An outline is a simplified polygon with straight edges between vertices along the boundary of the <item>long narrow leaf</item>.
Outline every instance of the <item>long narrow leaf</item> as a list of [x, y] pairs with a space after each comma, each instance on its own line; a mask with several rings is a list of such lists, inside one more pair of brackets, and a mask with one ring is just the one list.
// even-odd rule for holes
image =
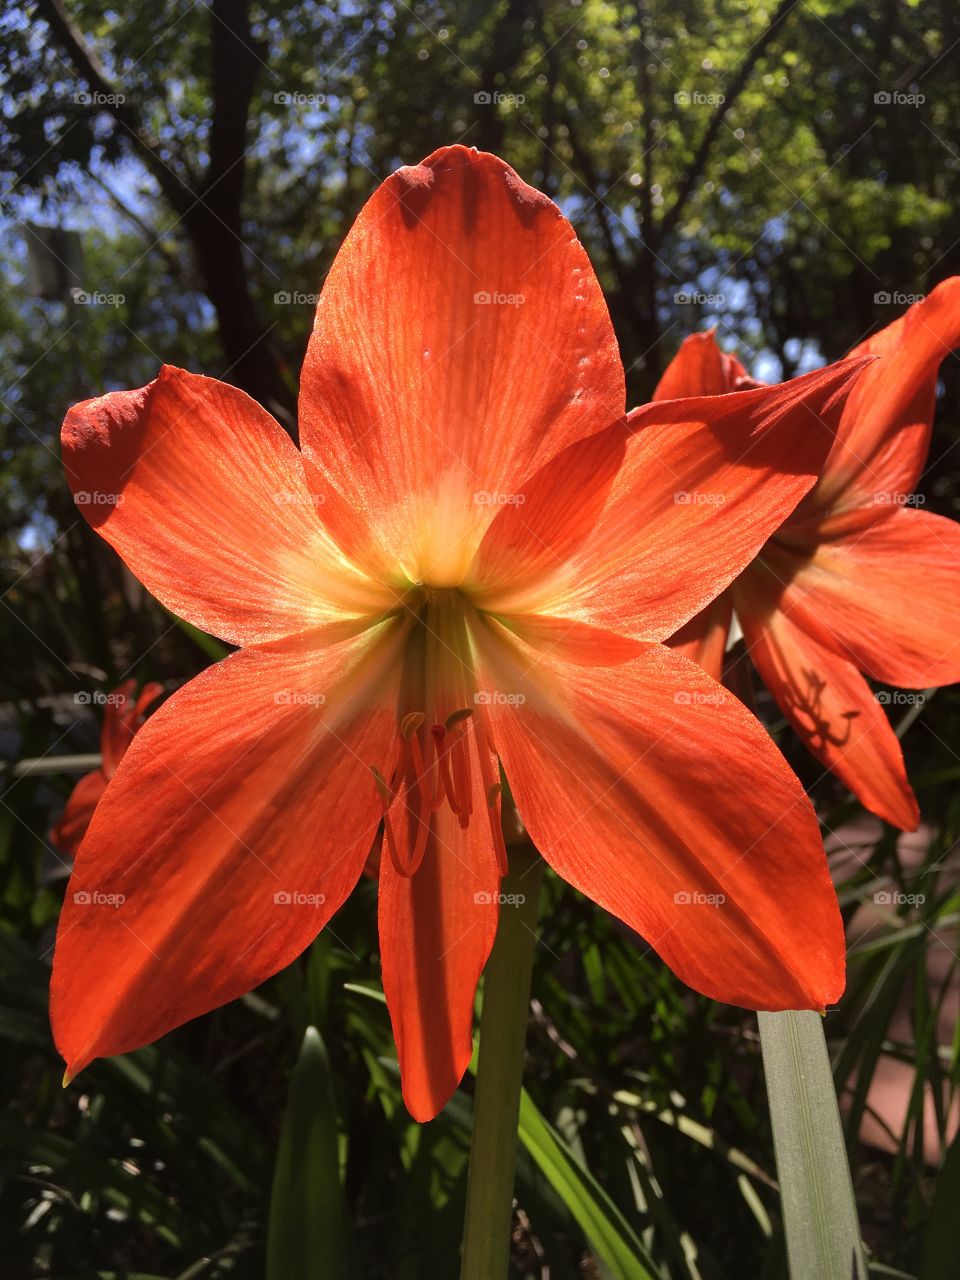
[[835, 1090], [820, 1015], [811, 1011], [758, 1014], [792, 1280], [866, 1280], [867, 1274]]
[[288, 1105], [282, 1128], [272, 1192], [267, 1247], [267, 1280], [325, 1280], [329, 1277], [349, 1277], [352, 1273], [352, 1257], [339, 1167], [337, 1122], [330, 1065], [320, 1031], [308, 1026], [291, 1082]]

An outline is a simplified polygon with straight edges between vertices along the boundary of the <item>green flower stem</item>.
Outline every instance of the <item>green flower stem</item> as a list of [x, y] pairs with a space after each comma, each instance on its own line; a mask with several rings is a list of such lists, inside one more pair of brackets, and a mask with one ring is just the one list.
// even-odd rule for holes
[[763, 1058], [773, 1132], [791, 1280], [866, 1280], [867, 1273], [850, 1174], [821, 1016], [813, 1011], [758, 1013]]
[[520, 1098], [536, 926], [544, 862], [529, 843], [509, 847], [510, 872], [501, 883], [502, 902], [496, 939], [485, 972], [462, 1257], [461, 1280], [504, 1280], [508, 1273]]

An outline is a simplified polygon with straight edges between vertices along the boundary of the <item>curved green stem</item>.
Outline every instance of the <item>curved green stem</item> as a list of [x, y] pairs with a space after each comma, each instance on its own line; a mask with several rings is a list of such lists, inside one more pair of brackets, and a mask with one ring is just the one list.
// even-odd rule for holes
[[520, 1097], [536, 923], [544, 862], [529, 843], [510, 847], [510, 873], [502, 880], [499, 924], [494, 947], [485, 972], [462, 1257], [461, 1280], [504, 1280], [508, 1272]]
[[867, 1273], [850, 1174], [821, 1016], [809, 1011], [758, 1014], [764, 1066], [773, 1132], [791, 1280], [866, 1280]]

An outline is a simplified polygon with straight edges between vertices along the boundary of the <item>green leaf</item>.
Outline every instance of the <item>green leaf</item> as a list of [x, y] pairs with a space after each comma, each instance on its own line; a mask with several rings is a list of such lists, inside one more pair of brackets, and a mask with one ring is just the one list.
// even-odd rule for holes
[[267, 1280], [324, 1280], [328, 1277], [346, 1277], [353, 1274], [353, 1256], [340, 1176], [337, 1121], [332, 1076], [325, 1046], [317, 1028], [308, 1026], [292, 1078], [280, 1140], [272, 1189], [267, 1246]]
[[960, 1203], [960, 1134], [951, 1143], [937, 1181], [935, 1197], [927, 1225], [923, 1263], [919, 1280], [953, 1280], [957, 1270], [957, 1259], [960, 1254], [960, 1215], [957, 1210]]
[[660, 1274], [639, 1238], [604, 1189], [574, 1157], [568, 1146], [539, 1111], [527, 1091], [523, 1090], [521, 1096], [519, 1131], [520, 1140], [579, 1225], [599, 1258], [616, 1280], [652, 1280]]
[[866, 1280], [867, 1272], [834, 1085], [820, 1015], [810, 1010], [758, 1014], [783, 1209], [784, 1225], [792, 1280]]

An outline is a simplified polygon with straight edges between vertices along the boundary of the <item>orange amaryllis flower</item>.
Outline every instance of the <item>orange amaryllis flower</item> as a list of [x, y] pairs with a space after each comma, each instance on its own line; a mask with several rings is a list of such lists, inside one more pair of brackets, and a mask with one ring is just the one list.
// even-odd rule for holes
[[[129, 1050], [249, 990], [298, 956], [355, 886], [381, 823], [379, 914], [382, 970], [409, 1111], [431, 1118], [455, 1089], [470, 1059], [474, 991], [494, 939], [506, 853], [500, 829], [500, 763], [529, 834], [554, 870], [639, 931], [688, 984], [748, 1008], [822, 1007], [841, 992], [845, 944], [812, 807], [759, 723], [699, 668], [659, 643], [731, 581], [814, 482], [831, 440], [827, 417], [861, 366], [848, 363], [781, 387], [651, 407], [625, 419], [623, 370], [601, 290], [574, 232], [557, 207], [495, 157], [453, 146], [389, 177], [363, 208], [326, 278], [301, 379], [300, 450], [259, 406], [233, 387], [168, 367], [145, 389], [109, 394], [72, 408], [62, 430], [66, 471], [85, 516], [167, 608], [241, 648], [175, 693], [138, 735], [102, 799], [75, 864], [73, 887], [61, 920], [52, 987], [53, 1029], [71, 1074], [95, 1057]], [[707, 484], [721, 501], [695, 507], [674, 498]]]
[[[914, 830], [920, 820], [897, 737], [863, 675], [897, 686], [923, 688], [960, 680], [960, 527], [948, 519], [915, 509], [910, 500], [927, 456], [939, 364], [960, 342], [960, 278], [951, 278], [851, 353], [882, 356], [864, 374], [844, 405], [838, 434], [819, 482], [735, 584], [678, 632], [670, 644], [719, 678], [732, 612], [739, 621], [749, 653], [762, 678], [807, 748], [873, 812], [900, 828]], [[687, 338], [657, 389], [655, 396], [714, 394], [755, 385], [734, 357], [721, 352], [710, 332]]]
[[146, 683], [138, 697], [134, 697], [136, 681], [130, 678], [106, 696], [101, 736], [101, 766], [79, 779], [67, 801], [60, 819], [50, 832], [50, 839], [61, 851], [71, 856], [75, 855], [101, 797], [118, 764], [144, 720], [145, 711], [164, 691], [159, 683]]

